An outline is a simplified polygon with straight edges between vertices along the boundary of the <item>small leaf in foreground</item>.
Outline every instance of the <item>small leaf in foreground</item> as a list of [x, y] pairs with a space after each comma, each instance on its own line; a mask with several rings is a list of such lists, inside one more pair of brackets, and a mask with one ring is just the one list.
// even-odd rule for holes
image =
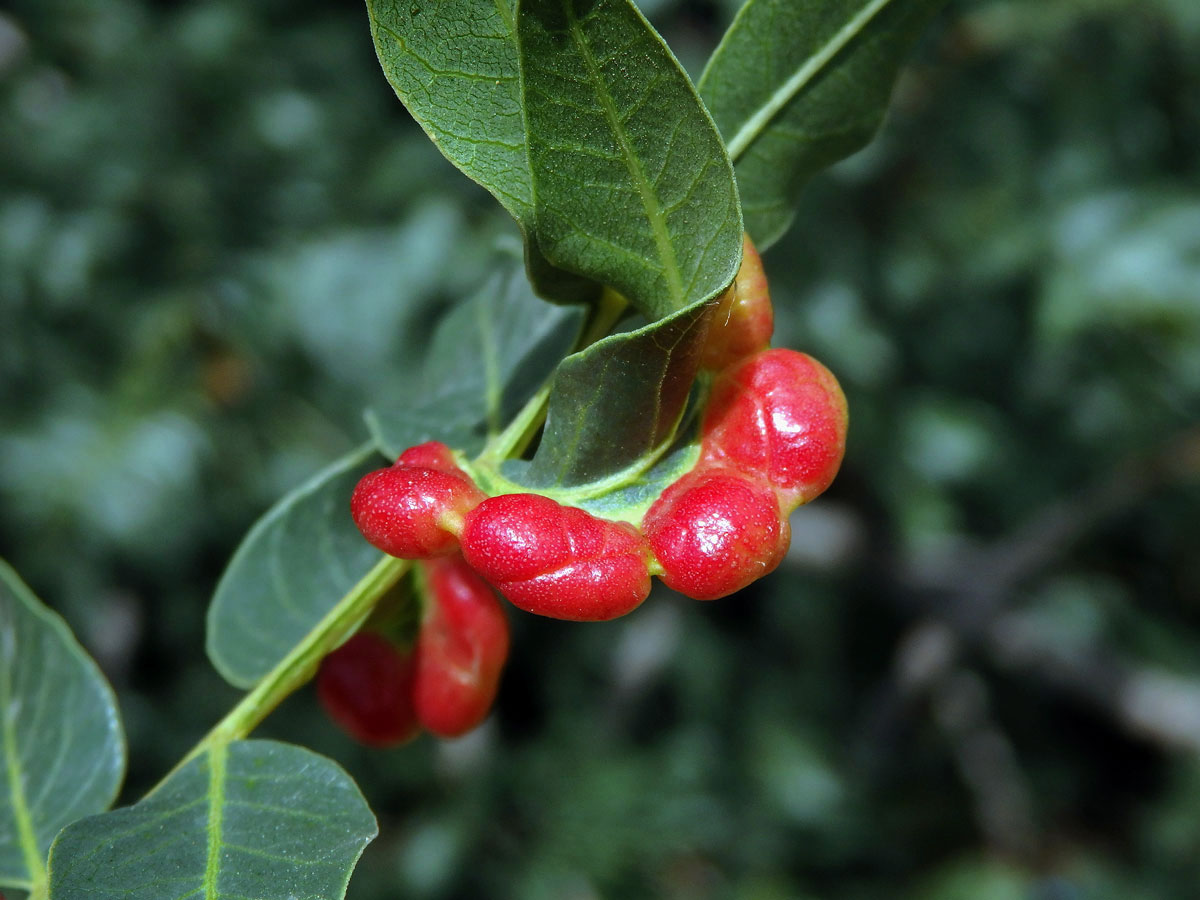
[[125, 766], [125, 746], [114, 694], [96, 665], [81, 648], [61, 618], [43, 606], [11, 568], [0, 559], [0, 757], [7, 775], [0, 797], [0, 885], [30, 889], [45, 879], [44, 861], [51, 842], [62, 827], [75, 820], [108, 809], [118, 792]]
[[257, 522], [243, 540], [219, 581], [207, 618], [207, 652], [214, 666], [232, 685], [248, 689], [281, 660], [380, 559], [380, 553], [363, 540], [351, 518], [349, 504], [352, 491], [361, 476], [384, 463], [370, 444], [357, 448], [284, 497]]
[[649, 319], [656, 320], [718, 293], [732, 281], [741, 256], [742, 226], [732, 168], [717, 130], [685, 73], [656, 32], [628, 0], [525, 0], [518, 7], [517, 27], [535, 213], [535, 239], [542, 253], [555, 265], [613, 287]]
[[344, 896], [349, 877], [366, 844], [378, 834], [375, 819], [353, 780], [334, 762], [305, 749], [281, 743], [254, 740], [220, 745], [192, 760], [138, 804], [70, 824], [54, 842], [49, 863], [51, 900], [117, 900], [182, 900], [193, 896], [216, 900], [335, 900]]
[[697, 85], [727, 145], [735, 166], [746, 230], [762, 252], [790, 226], [801, 190], [814, 174], [865, 145], [880, 125], [901, 64], [930, 18], [946, 0], [748, 0], [716, 49]]

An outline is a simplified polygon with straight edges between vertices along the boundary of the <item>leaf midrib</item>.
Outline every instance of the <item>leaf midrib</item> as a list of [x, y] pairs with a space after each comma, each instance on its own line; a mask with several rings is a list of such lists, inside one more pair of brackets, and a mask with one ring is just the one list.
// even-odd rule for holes
[[217, 879], [219, 874], [220, 850], [222, 844], [223, 806], [228, 748], [228, 744], [218, 743], [212, 747], [209, 753], [209, 814], [206, 865], [203, 883], [205, 900], [215, 900], [217, 896]]
[[[774, 91], [768, 99], [752, 116], [748, 118], [727, 143], [727, 149], [731, 160], [735, 162], [762, 133], [770, 122], [805, 88], [846, 45], [850, 43], [891, 0], [871, 0], [839, 30], [788, 79]], [[703, 92], [704, 76], [697, 87]]]
[[571, 0], [563, 0], [572, 37], [587, 69], [598, 99], [615, 137], [619, 144], [628, 170], [637, 187], [652, 233], [675, 308], [683, 307], [685, 300], [683, 283], [663, 212], [646, 174], [623, 126], [618, 113], [580, 26]]

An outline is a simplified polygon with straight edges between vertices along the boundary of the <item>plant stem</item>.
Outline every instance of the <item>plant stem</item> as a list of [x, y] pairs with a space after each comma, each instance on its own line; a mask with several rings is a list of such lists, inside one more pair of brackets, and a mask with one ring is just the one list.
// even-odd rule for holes
[[370, 612], [378, 601], [399, 579], [411, 565], [410, 561], [384, 556], [268, 674], [196, 745], [154, 789], [158, 789], [188, 762], [213, 748], [245, 737], [288, 696], [311, 679], [323, 657], [343, 641]]
[[[288, 696], [311, 679], [324, 656], [341, 643], [371, 611], [379, 600], [409, 568], [410, 561], [385, 556], [362, 578], [290, 652], [184, 757], [150, 793], [157, 790], [187, 763], [215, 748], [246, 737]], [[551, 387], [548, 381], [525, 405], [504, 430], [491, 440], [478, 459], [482, 464], [494, 466], [504, 459], [523, 450], [543, 421]], [[606, 336], [625, 310], [627, 302], [618, 294], [606, 288], [578, 344], [582, 350]]]

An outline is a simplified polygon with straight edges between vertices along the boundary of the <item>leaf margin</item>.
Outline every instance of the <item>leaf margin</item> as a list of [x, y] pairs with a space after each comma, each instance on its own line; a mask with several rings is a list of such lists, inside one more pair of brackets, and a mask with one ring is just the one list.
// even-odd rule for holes
[[[128, 767], [128, 745], [116, 693], [96, 661], [85, 649], [62, 616], [43, 603], [37, 595], [7, 560], [0, 556], [0, 587], [6, 588], [29, 613], [47, 627], [60, 642], [65, 650], [81, 667], [106, 703], [104, 711], [110, 743], [106, 749], [115, 754], [111, 788], [107, 793], [103, 809], [111, 808], [124, 782]], [[8, 881], [5, 886], [32, 891], [47, 882], [46, 860], [53, 838], [44, 851], [38, 846], [27, 803], [14, 803], [13, 812], [20, 835], [22, 854], [33, 878], [27, 882]], [[0, 711], [6, 762], [6, 773], [10, 787], [21, 780], [11, 764], [14, 736], [10, 729], [7, 702]], [[24, 801], [24, 787], [12, 788]]]
[[[219, 606], [223, 593], [238, 565], [255, 550], [255, 544], [284, 516], [298, 503], [310, 497], [322, 488], [328, 481], [379, 454], [379, 450], [373, 440], [367, 440], [321, 469], [277, 500], [254, 523], [242, 538], [219, 578], [205, 616], [205, 652], [214, 669], [231, 685], [242, 690], [253, 688], [280, 659], [268, 663], [257, 676], [252, 678], [234, 670], [233, 665], [218, 652], [216, 645], [216, 620], [223, 610]], [[319, 615], [311, 624], [310, 630], [321, 620]], [[348, 507], [345, 515], [349, 518]]]

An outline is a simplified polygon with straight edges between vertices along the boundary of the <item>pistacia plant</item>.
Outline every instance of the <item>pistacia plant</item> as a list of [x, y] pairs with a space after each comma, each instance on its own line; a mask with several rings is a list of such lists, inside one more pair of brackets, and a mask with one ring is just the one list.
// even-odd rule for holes
[[[113, 693], [64, 625], [7, 567], [0, 569], [0, 699], [6, 779], [0, 811], [0, 885], [41, 898], [339, 898], [377, 823], [350, 775], [333, 762], [301, 747], [247, 738], [280, 701], [312, 680], [330, 719], [363, 743], [394, 748], [420, 735], [458, 736], [487, 717], [510, 648], [507, 616], [533, 614], [578, 621], [607, 621], [650, 603], [653, 578], [698, 601], [724, 597], [771, 572], [788, 548], [788, 513], [828, 488], [841, 462], [847, 431], [846, 401], [832, 373], [801, 351], [769, 347], [773, 319], [763, 252], [788, 228], [804, 184], [819, 170], [863, 145], [877, 128], [902, 59], [940, 3], [936, 0], [747, 0], [695, 83], [630, 0], [456, 0], [404, 3], [368, 1], [368, 19], [384, 74], [408, 110], [447, 158], [511, 212], [523, 245], [523, 260], [498, 254], [493, 276], [446, 318], [408, 395], [378, 398], [361, 446], [280, 500], [249, 532], [217, 585], [208, 617], [207, 652], [220, 675], [248, 693], [144, 798], [112, 811], [126, 765], [124, 740]], [[493, 589], [518, 610], [506, 614]]]

